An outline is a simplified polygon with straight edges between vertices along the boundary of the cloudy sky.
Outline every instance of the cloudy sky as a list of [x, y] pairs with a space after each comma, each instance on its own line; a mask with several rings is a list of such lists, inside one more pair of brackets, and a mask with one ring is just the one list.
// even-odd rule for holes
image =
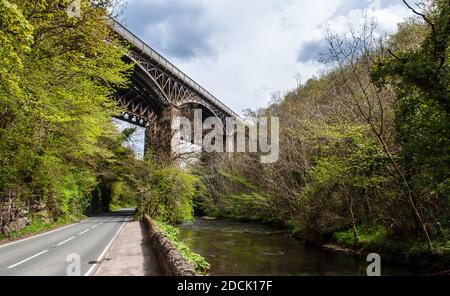
[[349, 23], [354, 23], [362, 18], [363, 10], [377, 21], [379, 32], [394, 32], [398, 23], [412, 15], [400, 0], [127, 0], [127, 5], [124, 13], [120, 19], [130, 30], [171, 61], [182, 70], [238, 113], [247, 108], [253, 109], [266, 106], [270, 100], [273, 93], [279, 92], [284, 93], [295, 86], [297, 77], [304, 81], [319, 73], [324, 68], [318, 60], [324, 49], [322, 43], [325, 28], [330, 28], [338, 33], [343, 32]]

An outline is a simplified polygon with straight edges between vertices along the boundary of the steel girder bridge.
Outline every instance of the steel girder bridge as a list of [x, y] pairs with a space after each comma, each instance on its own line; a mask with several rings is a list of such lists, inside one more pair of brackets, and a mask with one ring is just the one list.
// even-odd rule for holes
[[219, 118], [225, 128], [226, 117], [240, 118], [237, 114], [166, 59], [137, 37], [113, 18], [110, 22], [111, 29], [131, 45], [125, 56], [126, 60], [135, 65], [131, 78], [130, 88], [118, 90], [115, 98], [118, 104], [124, 111], [117, 118], [135, 125], [146, 128], [145, 139], [145, 151], [156, 142], [162, 143], [160, 150], [164, 153], [170, 149], [169, 145], [170, 139], [158, 131], [163, 130], [167, 131], [171, 129], [170, 121], [162, 119], [168, 114], [173, 114], [174, 110], [185, 110], [202, 109], [204, 118], [213, 117]]

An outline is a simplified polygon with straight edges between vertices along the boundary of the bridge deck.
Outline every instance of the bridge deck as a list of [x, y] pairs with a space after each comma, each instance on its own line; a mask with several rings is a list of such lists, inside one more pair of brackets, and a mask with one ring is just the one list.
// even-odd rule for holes
[[230, 116], [237, 118], [239, 118], [239, 115], [229, 108], [213, 95], [184, 73], [175, 66], [165, 58], [136, 36], [125, 27], [116, 20], [112, 19], [110, 23], [111, 28], [117, 33], [129, 42], [136, 48], [140, 50], [143, 54], [147, 55], [150, 59], [157, 63], [179, 80], [181, 81], [199, 95], [222, 110]]

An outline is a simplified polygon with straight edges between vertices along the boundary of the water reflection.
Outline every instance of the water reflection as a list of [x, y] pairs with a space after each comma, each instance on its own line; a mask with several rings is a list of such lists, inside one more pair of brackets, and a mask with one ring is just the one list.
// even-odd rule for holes
[[[193, 250], [206, 258], [211, 265], [210, 275], [283, 275], [287, 276], [298, 275], [366, 275], [367, 263], [362, 259], [326, 252], [314, 247], [307, 247], [301, 242], [292, 238], [285, 231], [265, 225], [237, 222], [226, 220], [207, 220], [197, 219], [193, 222], [181, 225], [181, 234], [183, 241], [189, 245]], [[382, 275], [405, 275], [412, 273], [405, 268], [393, 266], [382, 263]]]

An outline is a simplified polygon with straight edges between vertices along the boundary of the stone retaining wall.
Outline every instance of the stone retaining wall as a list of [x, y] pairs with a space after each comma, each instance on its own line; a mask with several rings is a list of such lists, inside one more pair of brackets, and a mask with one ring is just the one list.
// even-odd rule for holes
[[172, 244], [164, 235], [155, 225], [152, 219], [148, 215], [144, 215], [144, 223], [149, 233], [149, 242], [151, 246], [155, 252], [161, 268], [164, 274], [170, 276], [194, 276], [196, 275], [192, 266], [186, 262], [186, 261], [178, 251]]

